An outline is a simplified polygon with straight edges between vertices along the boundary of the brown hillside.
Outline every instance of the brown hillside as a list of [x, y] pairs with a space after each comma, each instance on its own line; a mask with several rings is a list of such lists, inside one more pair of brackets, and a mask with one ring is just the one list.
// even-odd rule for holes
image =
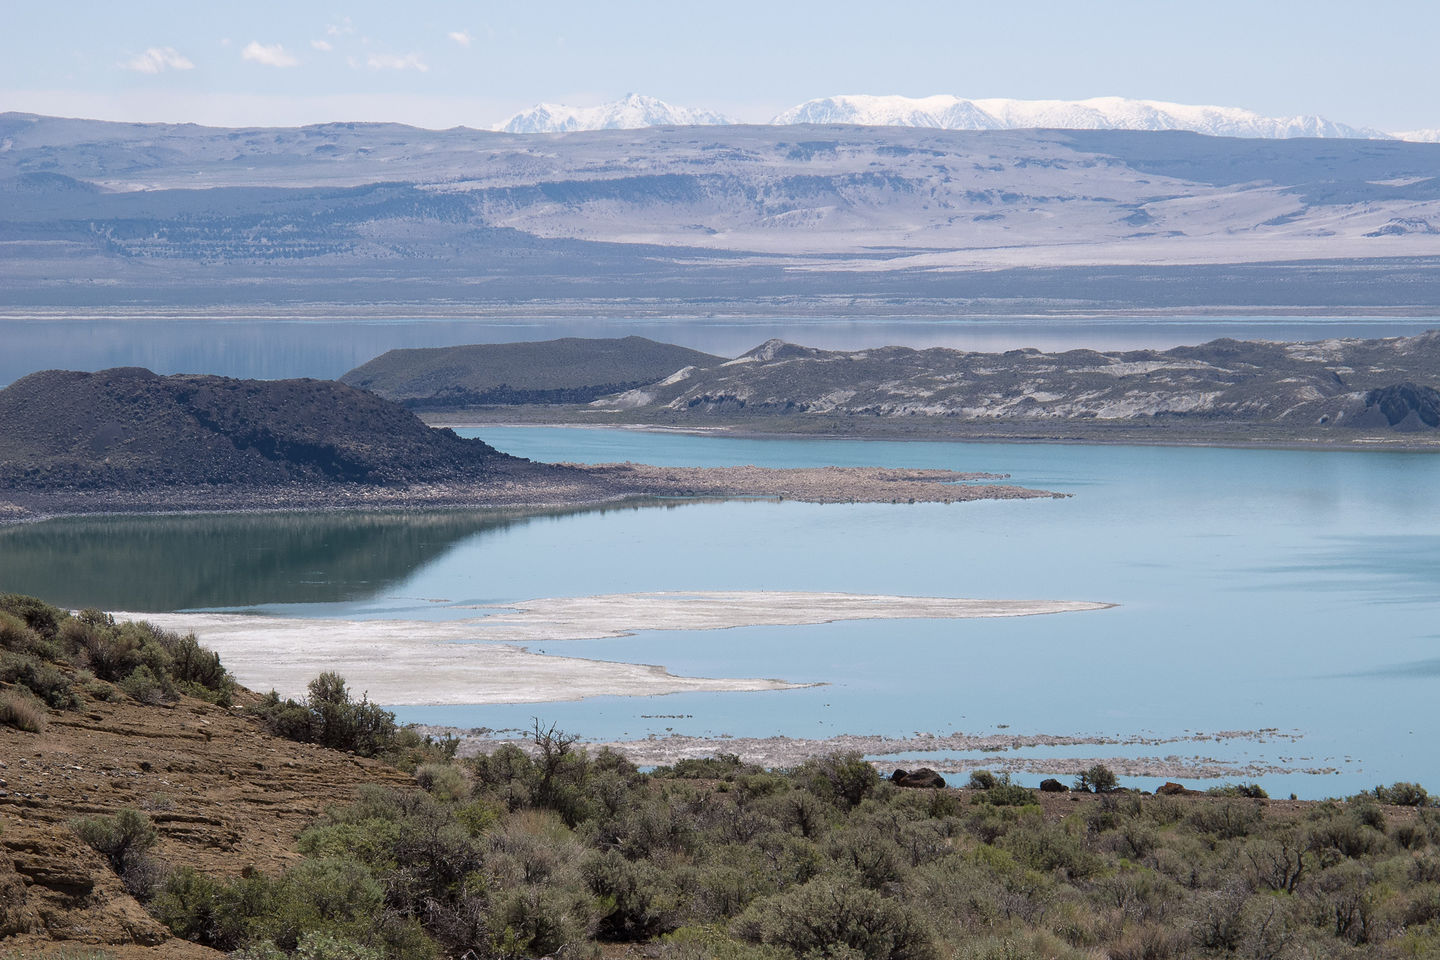
[[210, 874], [233, 875], [252, 867], [271, 874], [297, 859], [295, 839], [329, 804], [347, 802], [362, 783], [400, 784], [414, 781], [390, 766], [316, 746], [274, 738], [237, 706], [227, 709], [187, 697], [168, 705], [90, 702], [83, 713], [50, 711], [46, 731], [36, 734], [0, 726], [0, 949], [33, 949], [58, 943], [101, 945], [114, 957], [220, 957], [216, 951], [175, 939], [128, 894], [103, 857], [84, 844], [66, 824], [75, 817], [113, 813], [128, 806], [146, 812], [160, 833], [157, 856], [177, 867], [189, 865]]

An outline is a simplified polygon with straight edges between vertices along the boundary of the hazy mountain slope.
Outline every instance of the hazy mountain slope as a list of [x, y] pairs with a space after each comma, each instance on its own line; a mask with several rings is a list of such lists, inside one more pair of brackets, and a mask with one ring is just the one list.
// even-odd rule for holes
[[1002, 354], [891, 347], [849, 352], [825, 351], [772, 340], [734, 360], [689, 372], [687, 376], [598, 401], [596, 405], [698, 424], [708, 419], [827, 416], [863, 418], [938, 418], [961, 421], [1132, 421], [1164, 417], [1223, 422], [1353, 426], [1377, 429], [1430, 429], [1440, 425], [1440, 331], [1410, 338], [1284, 344], [1223, 340], [1165, 351], [1096, 352], [1082, 349], [1056, 354], [1023, 349]]
[[246, 381], [210, 376], [159, 376], [139, 368], [120, 368], [94, 373], [46, 371], [21, 379], [0, 392], [0, 485], [16, 489], [119, 488], [193, 484], [268, 485], [302, 483], [397, 484], [479, 478], [519, 462], [480, 441], [429, 428], [403, 408], [363, 391], [325, 380]]
[[621, 339], [567, 338], [553, 341], [392, 350], [344, 375], [341, 382], [414, 406], [436, 407], [473, 404], [587, 402], [598, 397], [658, 381], [687, 366], [721, 363], [723, 358], [689, 349], [634, 336]]
[[[951, 131], [915, 128], [713, 126], [524, 136], [470, 130], [426, 131], [390, 125], [336, 124], [284, 130], [221, 130], [179, 125], [108, 124], [0, 114], [0, 301], [11, 304], [439, 299], [461, 303], [574, 302], [595, 310], [633, 311], [639, 303], [727, 304], [804, 301], [812, 312], [904, 301], [952, 310], [1172, 308], [1189, 304], [1306, 305], [1434, 303], [1431, 257], [1440, 257], [1440, 145], [1366, 140], [1241, 140], [1172, 132]], [[1388, 265], [1384, 283], [1356, 288], [1339, 274], [1362, 269], [1344, 260]], [[1202, 269], [1219, 264], [1286, 264], [1262, 271]], [[1002, 276], [1001, 268], [1058, 273]]]

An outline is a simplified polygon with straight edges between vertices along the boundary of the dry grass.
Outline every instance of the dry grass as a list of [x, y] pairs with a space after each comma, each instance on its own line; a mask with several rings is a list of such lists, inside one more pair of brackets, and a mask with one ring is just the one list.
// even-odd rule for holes
[[47, 709], [43, 703], [27, 691], [18, 688], [0, 692], [0, 724], [35, 733], [43, 732], [47, 721]]

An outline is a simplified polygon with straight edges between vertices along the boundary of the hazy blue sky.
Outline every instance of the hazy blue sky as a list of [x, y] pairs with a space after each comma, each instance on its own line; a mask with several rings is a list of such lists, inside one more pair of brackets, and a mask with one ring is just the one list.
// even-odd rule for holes
[[539, 100], [586, 106], [635, 91], [756, 121], [809, 98], [849, 92], [1072, 99], [1109, 95], [1248, 107], [1268, 115], [1319, 114], [1338, 121], [1390, 130], [1440, 127], [1440, 3], [1435, 0], [1212, 0], [1208, 2], [1045, 0], [994, 2], [789, 2], [785, 0], [484, 2], [251, 0], [247, 3], [0, 0], [0, 109], [119, 119], [288, 124], [326, 120], [398, 120], [426, 126], [487, 126]]

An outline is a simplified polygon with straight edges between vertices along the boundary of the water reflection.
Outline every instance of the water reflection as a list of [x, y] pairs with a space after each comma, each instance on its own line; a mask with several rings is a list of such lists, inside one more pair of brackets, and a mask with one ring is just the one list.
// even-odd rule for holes
[[451, 551], [457, 544], [546, 518], [638, 508], [614, 506], [587, 510], [382, 512], [355, 514], [259, 514], [65, 519], [0, 529], [0, 591], [29, 594], [61, 606], [141, 611], [351, 602], [373, 599]]

